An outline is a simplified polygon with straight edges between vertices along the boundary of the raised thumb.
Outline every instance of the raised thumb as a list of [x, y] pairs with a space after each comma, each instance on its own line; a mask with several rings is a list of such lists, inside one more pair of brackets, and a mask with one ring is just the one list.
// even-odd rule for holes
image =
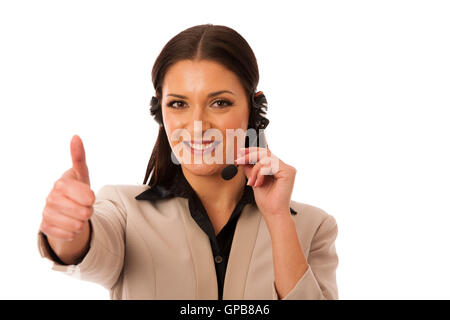
[[86, 159], [84, 147], [81, 138], [77, 135], [73, 135], [71, 142], [70, 147], [72, 162], [72, 167], [76, 174], [78, 180], [90, 185], [90, 182], [88, 168], [86, 163]]

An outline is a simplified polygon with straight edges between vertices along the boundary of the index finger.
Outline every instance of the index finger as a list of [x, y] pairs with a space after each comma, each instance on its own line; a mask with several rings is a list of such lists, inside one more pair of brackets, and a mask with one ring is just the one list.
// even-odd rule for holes
[[269, 156], [271, 155], [271, 151], [267, 148], [269, 147], [261, 148], [263, 147], [248, 147], [246, 148], [240, 148], [239, 151], [238, 155], [241, 156], [245, 156], [245, 155], [253, 152], [257, 152], [259, 156]]
[[88, 185], [80, 181], [73, 179], [61, 178], [55, 182], [54, 189], [64, 194], [69, 198], [84, 206], [90, 206], [94, 204], [95, 200], [95, 195]]

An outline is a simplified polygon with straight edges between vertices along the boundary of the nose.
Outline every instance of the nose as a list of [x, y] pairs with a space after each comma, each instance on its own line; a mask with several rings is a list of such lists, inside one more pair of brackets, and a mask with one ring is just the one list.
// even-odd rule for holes
[[202, 132], [212, 127], [211, 125], [211, 121], [209, 116], [205, 110], [206, 109], [201, 106], [197, 105], [192, 110], [191, 116], [188, 120], [189, 122], [188, 126], [191, 132], [194, 132], [195, 122], [197, 122], [197, 126], [201, 123]]

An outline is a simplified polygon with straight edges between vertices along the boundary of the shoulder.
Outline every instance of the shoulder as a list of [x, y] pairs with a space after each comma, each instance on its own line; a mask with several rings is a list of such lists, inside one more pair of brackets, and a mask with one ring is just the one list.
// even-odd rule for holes
[[99, 200], [103, 199], [108, 200], [114, 200], [118, 201], [122, 203], [126, 203], [131, 201], [134, 202], [136, 196], [150, 188], [146, 185], [118, 184], [109, 184], [101, 187], [96, 193], [96, 198]]
[[297, 215], [292, 215], [295, 217], [301, 219], [305, 219], [313, 223], [320, 223], [328, 219], [331, 220], [335, 220], [333, 216], [323, 209], [313, 205], [305, 203], [292, 200], [291, 203], [291, 208], [297, 211]]
[[[148, 185], [130, 184], [108, 184], [99, 189], [96, 194], [96, 201], [101, 202], [111, 202], [117, 206], [120, 207], [126, 211], [133, 211], [137, 210], [139, 211], [144, 208], [147, 210], [157, 210], [155, 211], [173, 210], [173, 206], [176, 205], [176, 197], [170, 197], [166, 199], [158, 193], [154, 193]], [[160, 201], [154, 201], [156, 200], [162, 200]]]
[[296, 223], [296, 227], [300, 234], [309, 239], [329, 238], [330, 240], [334, 240], [337, 235], [337, 222], [333, 215], [332, 215], [323, 209], [313, 205], [296, 201], [291, 201], [291, 206], [297, 213], [296, 215], [292, 215]]

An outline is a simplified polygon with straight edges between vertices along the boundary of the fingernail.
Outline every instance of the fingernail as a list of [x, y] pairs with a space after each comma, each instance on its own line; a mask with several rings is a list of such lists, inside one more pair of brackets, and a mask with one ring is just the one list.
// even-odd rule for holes
[[245, 157], [241, 156], [243, 157], [239, 157], [234, 161], [238, 164], [244, 164], [245, 162]]

